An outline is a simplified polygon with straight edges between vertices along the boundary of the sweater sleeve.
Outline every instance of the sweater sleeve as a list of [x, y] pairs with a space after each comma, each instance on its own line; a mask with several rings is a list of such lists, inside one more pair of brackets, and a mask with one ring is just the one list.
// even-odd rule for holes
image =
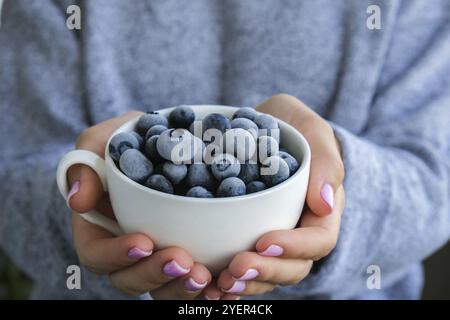
[[100, 297], [92, 294], [109, 291], [98, 288], [108, 286], [105, 280], [82, 271], [82, 291], [69, 291], [66, 286], [66, 269], [69, 265], [78, 263], [71, 237], [71, 215], [56, 187], [55, 175], [57, 163], [61, 156], [72, 148], [77, 135], [88, 125], [88, 114], [84, 108], [81, 75], [79, 35], [66, 27], [66, 8], [59, 2], [46, 0], [40, 1], [11, 0], [4, 2], [0, 32], [0, 135], [2, 139], [2, 151], [0, 155], [0, 246], [40, 287], [43, 293], [58, 292], [57, 298], [68, 297]]
[[[342, 218], [340, 237], [334, 251], [322, 261], [318, 270], [293, 289], [312, 294], [325, 294], [344, 299], [341, 293], [363, 294], [367, 290], [368, 268], [372, 264], [379, 267], [381, 278], [381, 290], [393, 284], [408, 271], [448, 241], [450, 233], [450, 35], [449, 7], [447, 2], [442, 16], [419, 23], [413, 19], [426, 10], [415, 5], [403, 9], [391, 42], [373, 101], [367, 127], [361, 134], [355, 134], [335, 123], [331, 123], [342, 146], [346, 174], [344, 185], [346, 192], [346, 205]], [[421, 35], [429, 34], [425, 42]]]

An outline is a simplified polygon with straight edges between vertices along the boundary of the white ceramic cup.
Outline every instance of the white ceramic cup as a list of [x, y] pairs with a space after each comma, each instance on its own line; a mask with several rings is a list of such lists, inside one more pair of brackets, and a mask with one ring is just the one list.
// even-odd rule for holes
[[[306, 140], [295, 128], [280, 120], [281, 147], [286, 148], [301, 164], [299, 170], [291, 177], [279, 185], [257, 193], [237, 197], [204, 199], [167, 194], [148, 188], [133, 181], [124, 175], [117, 167], [109, 155], [108, 147], [109, 141], [105, 150], [105, 160], [92, 152], [84, 150], [75, 150], [68, 153], [60, 160], [57, 171], [57, 181], [60, 192], [66, 199], [68, 194], [67, 169], [74, 164], [84, 164], [95, 170], [102, 182], [105, 192], [108, 192], [117, 222], [110, 219], [99, 213], [91, 211], [80, 215], [90, 222], [103, 227], [116, 235], [137, 232], [146, 234], [153, 240], [157, 249], [173, 246], [181, 247], [191, 254], [194, 260], [205, 265], [214, 275], [225, 268], [235, 254], [242, 251], [253, 250], [256, 242], [261, 236], [269, 231], [294, 228], [300, 217], [304, 204], [309, 177], [311, 153]], [[230, 117], [238, 108], [213, 105], [197, 105], [192, 107], [196, 114], [196, 118], [200, 119], [211, 113], [221, 113]], [[126, 123], [116, 130], [112, 136], [120, 132], [133, 130], [138, 118]], [[160, 110], [161, 114], [168, 116], [172, 108]]]

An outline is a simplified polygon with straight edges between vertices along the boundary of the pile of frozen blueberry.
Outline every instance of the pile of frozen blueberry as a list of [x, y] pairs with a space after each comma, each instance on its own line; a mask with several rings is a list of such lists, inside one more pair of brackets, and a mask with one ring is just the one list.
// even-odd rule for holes
[[283, 182], [295, 173], [299, 167], [298, 161], [285, 150], [280, 148], [280, 133], [278, 121], [272, 116], [260, 113], [251, 108], [239, 108], [231, 118], [218, 113], [209, 114], [201, 119], [196, 119], [196, 115], [191, 107], [183, 105], [173, 109], [168, 118], [157, 112], [149, 112], [141, 116], [136, 124], [135, 131], [118, 133], [111, 140], [109, 146], [109, 154], [123, 173], [129, 178], [145, 186], [166, 193], [198, 198], [231, 197], [258, 192]]

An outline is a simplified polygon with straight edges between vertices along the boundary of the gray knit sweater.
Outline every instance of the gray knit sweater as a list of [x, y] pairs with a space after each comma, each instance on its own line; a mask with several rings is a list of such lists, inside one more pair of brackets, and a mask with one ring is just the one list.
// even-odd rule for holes
[[[450, 229], [450, 1], [281, 0], [141, 0], [41, 1], [5, 0], [0, 33], [0, 132], [2, 144], [0, 160], [0, 246], [39, 285], [35, 297], [60, 298], [121, 298], [121, 294], [112, 288], [107, 278], [82, 270], [82, 291], [66, 289], [66, 266], [78, 263], [71, 237], [70, 212], [56, 189], [55, 170], [59, 157], [73, 148], [76, 137], [84, 128], [132, 109], [146, 110], [181, 104], [220, 104], [252, 107], [271, 95], [282, 92], [295, 95], [332, 123], [343, 145], [347, 202], [337, 247], [315, 272], [298, 285], [277, 289], [268, 297], [283, 298], [418, 298], [422, 287], [421, 261], [448, 241]], [[66, 28], [66, 7], [73, 3], [81, 5], [82, 31], [71, 31]], [[369, 30], [366, 26], [368, 4], [380, 5], [382, 30]], [[366, 283], [369, 265], [378, 265], [381, 271], [381, 290], [368, 290]]]

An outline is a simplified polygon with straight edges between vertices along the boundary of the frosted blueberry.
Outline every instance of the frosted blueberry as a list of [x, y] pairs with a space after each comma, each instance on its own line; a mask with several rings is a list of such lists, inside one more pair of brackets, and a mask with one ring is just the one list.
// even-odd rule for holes
[[266, 114], [259, 114], [255, 119], [254, 121], [260, 130], [259, 131], [259, 136], [270, 136], [276, 139], [276, 140], [279, 144], [280, 138], [280, 134], [279, 125], [277, 119], [270, 115]]
[[292, 175], [298, 170], [299, 166], [299, 164], [297, 160], [290, 154], [289, 153], [284, 151], [280, 151], [279, 154], [280, 157], [288, 164], [290, 175]]
[[188, 129], [195, 119], [195, 114], [192, 108], [186, 105], [182, 105], [177, 107], [170, 113], [169, 118], [170, 123], [176, 128], [181, 128]]
[[236, 196], [245, 195], [246, 193], [246, 187], [244, 182], [238, 178], [236, 177], [230, 177], [225, 179], [220, 183], [220, 184], [217, 190], [217, 197], [232, 197]]
[[144, 144], [144, 140], [142, 136], [138, 133], [134, 131], [129, 132], [134, 136], [135, 136], [139, 143], [139, 149], [141, 149], [142, 148]]
[[186, 177], [187, 173], [187, 166], [183, 164], [175, 164], [169, 161], [167, 161], [163, 164], [162, 169], [162, 171], [163, 175], [167, 178], [174, 184], [178, 184]]
[[261, 181], [252, 181], [246, 185], [246, 193], [249, 194], [261, 191], [266, 189], [268, 187]]
[[240, 174], [241, 166], [239, 162], [236, 158], [229, 154], [219, 154], [214, 157], [211, 166], [211, 171], [217, 180], [221, 181], [222, 180], [229, 177], [236, 177]]
[[203, 142], [188, 131], [184, 129], [169, 129], [160, 134], [156, 144], [158, 152], [164, 159], [171, 161], [176, 164], [186, 164], [193, 163], [193, 160], [200, 159], [202, 158], [202, 152], [204, 147]]
[[255, 138], [257, 138], [258, 134], [258, 126], [252, 121], [246, 118], [237, 118], [233, 120], [232, 120], [230, 124], [232, 129], [239, 128], [249, 131], [254, 137]]
[[122, 132], [115, 135], [111, 140], [109, 144], [109, 154], [113, 160], [118, 161], [120, 157], [126, 150], [131, 149], [139, 149], [140, 146], [139, 141], [131, 132]]
[[135, 181], [139, 183], [143, 182], [152, 174], [153, 170], [153, 166], [152, 162], [145, 157], [139, 150], [133, 149], [128, 149], [121, 155], [119, 161], [119, 165], [121, 170], [126, 176]]
[[244, 118], [254, 121], [259, 114], [255, 109], [248, 107], [242, 107], [244, 108], [239, 108], [234, 114], [232, 117], [232, 119], [240, 118]]
[[289, 168], [286, 162], [278, 156], [273, 156], [264, 160], [262, 164], [260, 173], [261, 179], [268, 187], [274, 186], [288, 179], [289, 177]]
[[241, 168], [240, 172], [238, 176], [243, 182], [247, 184], [251, 182], [251, 181], [258, 180], [259, 178], [259, 169], [260, 171], [258, 164], [254, 163], [243, 163], [242, 165], [241, 163]]
[[186, 179], [186, 185], [189, 187], [200, 186], [205, 188], [209, 190], [213, 189], [216, 183], [214, 176], [210, 172], [206, 164], [204, 163], [194, 163], [188, 167], [188, 171]]
[[159, 154], [156, 146], [159, 135], [155, 135], [153, 136], [147, 140], [144, 146], [144, 152], [147, 157], [154, 163], [159, 163], [163, 161], [163, 159]]
[[202, 128], [203, 132], [204, 132], [209, 129], [217, 129], [223, 133], [227, 130], [231, 128], [230, 120], [228, 118], [221, 114], [215, 113], [214, 113], [207, 115], [202, 121]]
[[167, 118], [162, 115], [158, 112], [154, 111], [150, 112], [148, 112], [140, 117], [136, 125], [136, 128], [138, 132], [142, 135], [146, 134], [146, 133], [152, 126], [157, 125], [162, 125], [166, 127], [168, 127], [168, 122]]
[[188, 190], [186, 194], [187, 197], [206, 198], [212, 198], [214, 197], [212, 193], [206, 189], [202, 187], [198, 186], [195, 186]]
[[157, 135], [161, 135], [160, 134], [168, 129], [166, 126], [160, 125], [154, 125], [147, 131], [145, 135], [145, 139], [146, 141], [153, 136]]
[[160, 191], [166, 193], [171, 194], [175, 193], [172, 185], [169, 180], [162, 175], [158, 174], [155, 174], [151, 176], [145, 181], [145, 186], [146, 186], [152, 189]]

